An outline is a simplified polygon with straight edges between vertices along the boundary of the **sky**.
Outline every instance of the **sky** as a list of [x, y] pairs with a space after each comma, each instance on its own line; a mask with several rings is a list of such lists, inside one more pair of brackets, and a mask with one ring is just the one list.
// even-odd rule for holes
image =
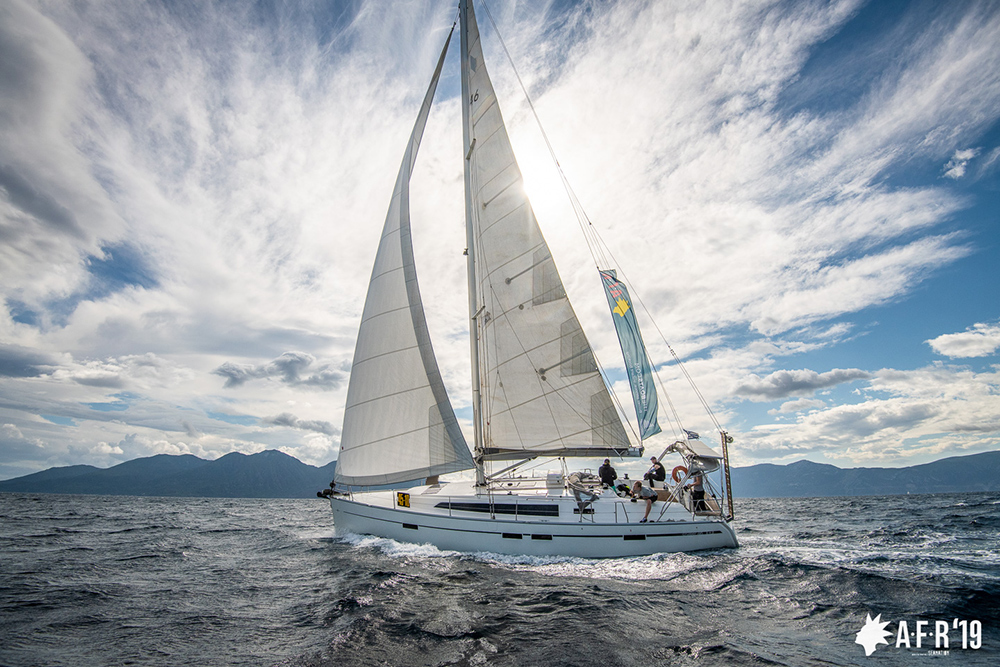
[[[630, 285], [651, 359], [685, 426], [714, 443], [711, 422], [671, 356], [675, 351], [716, 417], [735, 438], [731, 453], [735, 466], [808, 460], [845, 467], [904, 466], [1000, 448], [1000, 4], [989, 2], [810, 1], [534, 2], [490, 0], [489, 8], [570, 183]], [[453, 1], [50, 1], [6, 0], [0, 11], [0, 480], [66, 464], [105, 466], [160, 453], [216, 457], [276, 448], [315, 466], [336, 459], [354, 343], [374, 254], [405, 144], [442, 45], [457, 14]], [[442, 374], [463, 427], [471, 430], [458, 48], [451, 49], [410, 187], [417, 273]], [[623, 364], [596, 269], [530, 110], [483, 7], [476, 2], [486, 58], [534, 209], [585, 331], [633, 423]], [[662, 436], [645, 444], [654, 453], [674, 439], [661, 397]]]

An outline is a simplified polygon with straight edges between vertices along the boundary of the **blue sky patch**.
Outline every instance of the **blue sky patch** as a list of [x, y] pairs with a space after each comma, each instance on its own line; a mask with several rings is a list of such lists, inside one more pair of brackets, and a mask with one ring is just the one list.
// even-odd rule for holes
[[84, 403], [89, 407], [94, 410], [102, 412], [118, 412], [128, 410], [132, 403], [139, 399], [140, 395], [130, 392], [122, 392], [108, 396], [117, 400], [113, 402], [98, 402]]
[[40, 416], [50, 422], [58, 425], [69, 426], [75, 426], [77, 422], [73, 419], [68, 417], [52, 415], [44, 415], [40, 415]]
[[159, 284], [145, 256], [134, 246], [124, 243], [102, 247], [103, 256], [90, 256], [87, 261], [87, 268], [92, 278], [90, 289], [80, 300], [94, 300], [123, 290], [129, 287], [154, 288]]
[[39, 313], [29, 307], [25, 303], [15, 299], [8, 299], [6, 303], [11, 319], [15, 322], [32, 326], [38, 326], [40, 322], [40, 317]]

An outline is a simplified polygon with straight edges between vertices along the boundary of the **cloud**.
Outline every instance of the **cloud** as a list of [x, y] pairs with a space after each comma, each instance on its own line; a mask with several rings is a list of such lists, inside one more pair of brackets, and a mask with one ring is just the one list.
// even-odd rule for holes
[[8, 423], [0, 425], [0, 463], [18, 462], [31, 459], [45, 453], [42, 447], [44, 443], [38, 440], [30, 440], [26, 438], [19, 428], [13, 424]]
[[262, 420], [263, 423], [303, 430], [312, 431], [328, 435], [340, 435], [340, 429], [325, 421], [311, 420], [302, 420], [290, 413], [285, 412], [273, 417], [267, 417]]
[[0, 376], [21, 378], [28, 377], [36, 377], [53, 371], [60, 363], [51, 355], [16, 345], [0, 344]]
[[982, 177], [994, 169], [1000, 162], [1000, 145], [991, 151], [981, 160], [977, 173], [977, 177]]
[[934, 364], [917, 370], [884, 369], [871, 374], [869, 385], [861, 390], [861, 399], [857, 403], [835, 405], [798, 415], [795, 421], [756, 425], [750, 432], [736, 433], [738, 447], [733, 448], [740, 460], [787, 459], [807, 453], [817, 454], [827, 461], [848, 466], [871, 464], [911, 464], [914, 460], [929, 461], [942, 456], [993, 450], [1000, 447], [1000, 370], [977, 373], [966, 368]]
[[962, 178], [965, 174], [968, 162], [978, 155], [980, 149], [976, 148], [970, 149], [956, 150], [951, 159], [945, 164], [943, 176], [949, 178], [956, 180]]
[[121, 376], [114, 372], [97, 370], [99, 371], [85, 371], [74, 375], [72, 380], [80, 384], [98, 387], [120, 389], [125, 387], [125, 382]]
[[110, 445], [105, 442], [100, 442], [91, 449], [91, 453], [103, 457], [109, 457], [119, 458], [124, 454], [124, 450], [120, 446], [114, 445]]
[[59, 25], [22, 1], [13, 0], [0, 6], [0, 74], [5, 92], [0, 98], [0, 247], [0, 279], [5, 297], [17, 293], [26, 303], [33, 304], [53, 294], [61, 295], [71, 291], [84, 277], [83, 257], [97, 252], [101, 239], [117, 235], [122, 230], [122, 219], [91, 170], [93, 153], [85, 156], [75, 142], [87, 143], [93, 136], [80, 124], [90, 107], [87, 91], [94, 81], [94, 73], [86, 56]]
[[53, 378], [59, 380], [69, 380], [77, 384], [94, 387], [116, 389], [133, 388], [147, 390], [157, 387], [170, 387], [191, 379], [191, 370], [180, 367], [174, 362], [151, 353], [139, 355], [125, 355], [115, 358], [87, 360], [81, 362], [71, 359], [63, 362], [52, 374]]
[[834, 317], [857, 310], [859, 304], [874, 305], [887, 302], [907, 293], [943, 260], [954, 261], [969, 254], [972, 248], [955, 245], [952, 237], [928, 237], [909, 244], [854, 259], [826, 265], [808, 262], [787, 272], [786, 277], [790, 282], [790, 290], [776, 290], [756, 303], [747, 306], [746, 312], [756, 314], [752, 322], [754, 328], [766, 334], [781, 333], [791, 328]]
[[774, 372], [763, 378], [752, 374], [731, 390], [733, 395], [756, 401], [771, 401], [793, 396], [808, 396], [817, 390], [832, 387], [842, 383], [872, 377], [869, 372], [858, 369], [835, 369], [822, 373], [810, 370], [783, 370]]
[[[402, 148], [455, 9], [452, 2], [402, 3], [387, 13], [371, 3], [280, 2], [267, 17], [250, 3], [203, 2], [183, 5], [120, 2], [31, 4], [15, 0], [0, 4], [0, 300], [0, 366], [0, 411], [58, 463], [101, 462], [92, 445], [101, 441], [129, 456], [186, 451], [207, 457], [275, 445], [333, 457], [325, 424], [338, 423], [368, 278]], [[950, 178], [937, 178], [945, 162], [966, 160], [965, 174], [979, 177], [1000, 162], [984, 135], [1000, 115], [998, 13], [985, 3], [923, 14], [907, 5], [876, 38], [854, 39], [864, 4], [856, 0], [791, 3], [713, 5], [664, 3], [501, 3], [494, 11], [565, 171], [596, 225], [610, 242], [651, 314], [715, 397], [748, 380], [758, 400], [786, 385], [763, 377], [787, 357], [823, 347], [834, 355], [864, 308], [906, 297], [941, 269], [974, 253], [961, 215], [977, 202]], [[453, 69], [442, 81], [414, 173], [410, 204], [420, 288], [444, 381], [459, 411], [470, 405], [462, 161], [460, 85]], [[533, 206], [592, 345], [616, 373], [622, 365], [599, 282], [568, 205], [556, 203], [561, 186], [491, 30], [483, 29], [484, 47]], [[286, 414], [320, 430], [269, 428], [262, 416]], [[777, 413], [784, 421], [827, 411], [790, 400]], [[666, 360], [669, 351], [646, 330], [651, 355]], [[980, 146], [983, 154], [966, 158], [955, 149]], [[238, 415], [242, 424], [215, 420], [210, 415]], [[735, 401], [726, 410], [733, 421], [743, 420]], [[787, 447], [811, 446], [788, 436]], [[116, 402], [125, 391], [141, 398]]]
[[925, 341], [929, 345], [939, 354], [953, 358], [982, 357], [992, 355], [1000, 345], [1000, 325], [996, 324], [978, 323], [964, 332], [949, 334], [944, 334], [935, 338]]
[[264, 365], [241, 365], [227, 361], [212, 372], [226, 378], [225, 388], [241, 386], [251, 380], [266, 378], [277, 378], [283, 383], [294, 386], [314, 387], [326, 390], [334, 389], [340, 386], [346, 375], [344, 371], [332, 368], [327, 364], [317, 367], [313, 373], [303, 378], [302, 374], [313, 366], [315, 358], [305, 352], [286, 352], [276, 359]]
[[780, 407], [775, 410], [770, 410], [768, 414], [782, 414], [798, 412], [815, 408], [821, 408], [826, 407], [826, 403], [822, 401], [814, 399], [801, 398], [783, 403]]

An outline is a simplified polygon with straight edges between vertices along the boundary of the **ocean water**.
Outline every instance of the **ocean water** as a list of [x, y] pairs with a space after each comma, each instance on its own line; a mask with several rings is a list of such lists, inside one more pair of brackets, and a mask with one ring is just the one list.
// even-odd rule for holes
[[[336, 536], [329, 505], [323, 500], [247, 500], [0, 494], [0, 666], [128, 665], [339, 666], [364, 665], [602, 665], [1000, 665], [1000, 494], [956, 494], [862, 498], [743, 500], [736, 505], [741, 549], [608, 560], [518, 558], [481, 553], [460, 554], [370, 537]], [[855, 640], [869, 614], [886, 623], [888, 644], [878, 644], [870, 658]], [[948, 622], [949, 649], [935, 650], [933, 635], [916, 648], [917, 621]], [[901, 623], [910, 635], [910, 647], [895, 645]], [[975, 649], [975, 620], [983, 628]]]

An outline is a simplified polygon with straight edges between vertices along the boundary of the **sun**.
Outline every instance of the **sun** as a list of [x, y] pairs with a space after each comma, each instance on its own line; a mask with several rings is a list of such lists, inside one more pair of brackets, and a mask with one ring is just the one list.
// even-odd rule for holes
[[522, 175], [522, 187], [537, 218], [546, 222], [559, 220], [568, 216], [572, 217], [572, 206], [553, 160], [541, 140], [536, 137], [527, 137], [519, 136], [520, 141], [514, 148], [517, 163]]

